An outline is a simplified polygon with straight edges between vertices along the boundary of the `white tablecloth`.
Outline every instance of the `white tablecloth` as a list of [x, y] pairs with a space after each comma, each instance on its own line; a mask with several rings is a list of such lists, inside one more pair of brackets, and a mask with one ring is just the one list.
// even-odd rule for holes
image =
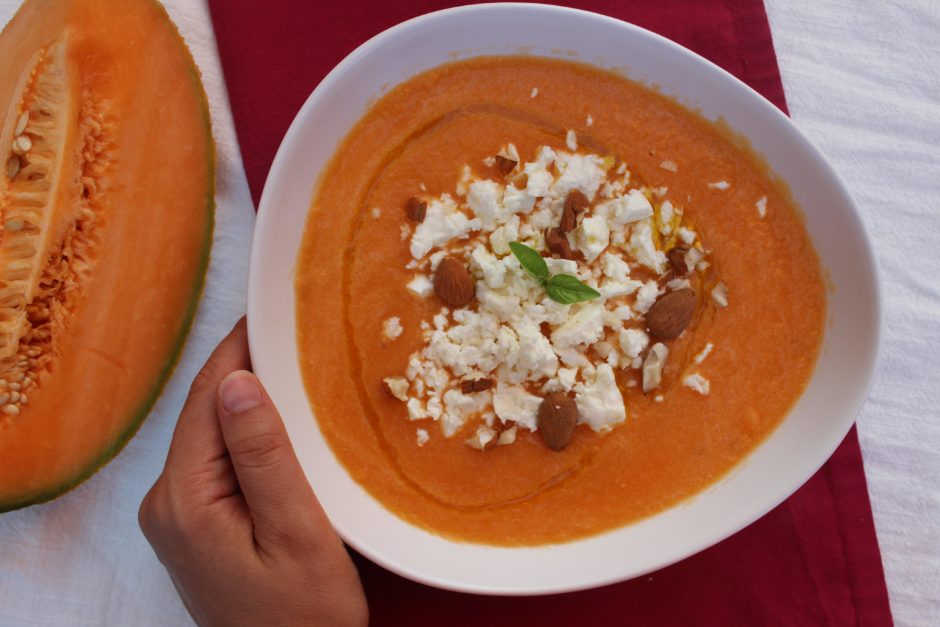
[[[885, 282], [887, 325], [876, 382], [858, 423], [894, 617], [899, 625], [940, 625], [940, 247], [931, 240], [940, 232], [940, 40], [940, 1], [766, 0], [792, 117], [831, 159], [852, 190], [874, 239]], [[98, 475], [66, 497], [55, 502], [0, 516], [0, 625], [176, 625], [191, 624], [166, 575], [136, 526], [137, 504], [161, 469], [172, 428], [190, 380], [209, 352], [244, 309], [244, 288], [253, 215], [207, 10], [201, 0], [164, 0], [200, 64], [209, 97], [219, 155], [218, 222], [206, 293], [181, 364], [156, 409], [124, 452]], [[11, 16], [20, 0], [0, 0], [0, 24]]]

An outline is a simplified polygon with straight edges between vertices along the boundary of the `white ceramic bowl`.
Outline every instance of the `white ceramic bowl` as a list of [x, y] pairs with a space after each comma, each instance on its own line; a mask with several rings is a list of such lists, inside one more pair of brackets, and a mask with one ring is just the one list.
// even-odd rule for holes
[[[757, 519], [793, 493], [827, 460], [849, 429], [867, 393], [873, 373], [881, 327], [880, 292], [871, 245], [851, 198], [827, 161], [779, 110], [734, 77], [688, 50], [644, 29], [596, 14], [546, 5], [492, 4], [446, 10], [405, 22], [366, 42], [339, 64], [316, 88], [294, 120], [276, 156], [262, 196], [252, 250], [248, 306], [252, 363], [283, 415], [292, 440], [309, 479], [337, 531], [352, 547], [382, 566], [411, 579], [442, 588], [487, 594], [535, 594], [576, 590], [623, 580], [666, 566], [717, 543]], [[747, 137], [791, 187], [806, 216], [806, 223], [834, 289], [829, 295], [829, 319], [819, 363], [805, 394], [779, 428], [727, 477], [689, 501], [640, 522], [600, 535], [569, 543], [528, 548], [500, 548], [448, 541], [411, 525], [394, 516], [352, 480], [322, 437], [303, 390], [295, 338], [294, 265], [315, 181], [341, 139], [382, 91], [424, 70], [460, 57], [521, 52], [554, 57], [561, 51], [575, 51], [579, 60], [607, 68], [616, 68], [632, 78], [658, 84], [664, 92], [698, 108], [708, 119], [722, 117]]]

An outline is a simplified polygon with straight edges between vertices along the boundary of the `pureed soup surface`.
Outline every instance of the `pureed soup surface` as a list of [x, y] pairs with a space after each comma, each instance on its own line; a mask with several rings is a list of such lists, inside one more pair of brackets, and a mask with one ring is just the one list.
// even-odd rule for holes
[[[711, 485], [736, 465], [779, 424], [804, 389], [813, 369], [824, 333], [825, 295], [818, 260], [800, 217], [764, 169], [710, 123], [670, 100], [617, 75], [572, 62], [517, 56], [483, 57], [438, 67], [400, 84], [375, 103], [345, 139], [321, 179], [307, 221], [297, 269], [297, 332], [305, 388], [322, 432], [350, 474], [378, 500], [406, 521], [453, 539], [497, 545], [529, 545], [567, 541], [614, 528], [661, 511]], [[417, 223], [407, 218], [405, 208], [414, 196], [433, 201], [449, 193], [459, 205], [467, 202], [456, 194], [469, 164], [475, 179], [527, 185], [519, 170], [545, 145], [557, 151], [613, 156], [630, 171], [604, 164], [612, 180], [622, 173], [656, 205], [654, 228], [662, 221], [661, 202], [669, 198], [685, 224], [693, 225], [707, 262], [688, 276], [698, 304], [692, 324], [675, 340], [651, 338], [638, 359], [615, 362], [616, 382], [626, 408], [625, 420], [597, 431], [581, 423], [564, 451], [549, 450], [538, 433], [514, 422], [514, 442], [505, 446], [479, 439], [484, 418], [469, 420], [449, 438], [434, 418], [410, 419], [407, 404], [389, 394], [382, 381], [408, 372], [409, 358], [427, 346], [428, 325], [444, 305], [433, 292], [422, 297], [406, 287], [429, 264], [413, 262], [412, 241]], [[669, 351], [659, 388], [643, 393], [643, 369], [637, 365], [659, 340]], [[492, 157], [512, 143], [519, 154], [516, 172], [503, 177]], [[657, 280], [656, 274], [624, 255], [638, 281]], [[709, 297], [718, 279], [727, 290], [727, 307]], [[489, 411], [488, 422], [498, 437], [506, 426]], [[664, 269], [659, 294], [680, 274]], [[709, 386], [685, 382], [688, 374], [698, 374]], [[675, 231], [668, 237], [656, 233], [655, 242], [676, 241]], [[594, 376], [597, 360], [578, 377]], [[643, 328], [643, 318], [623, 323]], [[635, 307], [638, 292], [624, 298]], [[695, 362], [709, 344], [708, 358]], [[468, 246], [468, 238], [449, 243]]]

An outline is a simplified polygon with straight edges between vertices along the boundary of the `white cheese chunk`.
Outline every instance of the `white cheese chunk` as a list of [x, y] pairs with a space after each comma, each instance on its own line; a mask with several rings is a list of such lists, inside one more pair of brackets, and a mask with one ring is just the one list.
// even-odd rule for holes
[[626, 408], [612, 369], [608, 363], [603, 363], [597, 366], [593, 381], [589, 384], [579, 384], [575, 385], [576, 393], [576, 401], [579, 413], [579, 423], [588, 425], [596, 432], [606, 431], [626, 420]]
[[728, 288], [723, 282], [719, 282], [711, 291], [711, 298], [721, 308], [727, 307], [729, 303], [728, 298]]
[[566, 145], [568, 149], [572, 151], [576, 151], [578, 147], [577, 138], [576, 132], [572, 129], [569, 129], [566, 134]]
[[582, 252], [589, 263], [597, 258], [609, 245], [610, 231], [607, 223], [604, 217], [598, 215], [584, 218], [577, 229], [575, 238], [578, 250]]
[[504, 223], [511, 213], [507, 211], [503, 204], [504, 187], [492, 180], [479, 180], [470, 184], [467, 201], [470, 208], [474, 215], [479, 219], [482, 229], [491, 230], [500, 224]]
[[423, 274], [417, 274], [406, 286], [408, 290], [409, 290], [418, 296], [424, 298], [429, 296], [433, 291], [433, 284], [428, 276]]
[[537, 430], [537, 412], [542, 400], [540, 397], [530, 394], [524, 387], [517, 385], [512, 385], [499, 382], [493, 397], [493, 405], [496, 415], [504, 422], [513, 422], [532, 431]]
[[484, 450], [487, 445], [496, 438], [496, 431], [488, 426], [482, 425], [474, 432], [473, 436], [465, 441], [467, 445], [478, 450]]
[[553, 150], [543, 145], [540, 149], [536, 157], [535, 161], [529, 162], [524, 166], [524, 172], [527, 176], [527, 184], [526, 191], [532, 196], [537, 198], [548, 195], [552, 183], [554, 179], [552, 173], [548, 169], [551, 164], [555, 161], [556, 154]]
[[647, 393], [654, 389], [658, 388], [661, 382], [662, 372], [664, 366], [669, 352], [668, 348], [662, 343], [656, 343], [650, 349], [644, 361], [642, 368], [642, 388], [644, 393]]
[[604, 166], [604, 160], [596, 155], [587, 155], [559, 152], [556, 156], [555, 163], [560, 175], [551, 186], [552, 195], [562, 200], [574, 189], [580, 190], [589, 200], [593, 200], [606, 177]]
[[418, 447], [422, 447], [429, 441], [430, 437], [428, 431], [424, 429], [416, 429], [416, 442]]
[[730, 188], [730, 183], [724, 180], [720, 180], [720, 181], [708, 183], [708, 187], [712, 189], [721, 190], [721, 191], [726, 190]]
[[665, 253], [657, 249], [652, 237], [652, 224], [648, 218], [634, 224], [632, 233], [628, 243], [628, 253], [639, 263], [645, 266], [657, 274], [662, 274], [667, 261]]
[[627, 224], [650, 218], [654, 213], [652, 205], [643, 193], [636, 189], [632, 189], [627, 194], [602, 203], [598, 204], [594, 211], [595, 215], [605, 216], [611, 230], [620, 230]]
[[694, 357], [694, 361], [696, 364], [700, 364], [706, 359], [713, 349], [713, 344], [709, 341], [702, 350]]
[[767, 203], [768, 201], [766, 196], [762, 196], [761, 198], [756, 201], [755, 206], [757, 211], [760, 218], [764, 218], [766, 215]]
[[698, 373], [694, 373], [685, 377], [682, 380], [684, 386], [688, 387], [702, 395], [708, 395], [710, 391], [710, 382]]
[[402, 377], [388, 377], [383, 379], [388, 389], [395, 398], [403, 402], [408, 402], [409, 398], [408, 396], [409, 384], [408, 380]]
[[470, 418], [477, 415], [487, 408], [492, 398], [492, 394], [489, 390], [464, 395], [459, 389], [451, 389], [446, 392], [443, 399], [444, 409], [440, 419], [441, 429], [446, 438], [456, 433]]
[[656, 281], [651, 279], [644, 284], [637, 292], [634, 307], [638, 314], [643, 314], [647, 313], [657, 299], [659, 292], [659, 287]]
[[576, 306], [577, 310], [560, 326], [553, 330], [551, 334], [551, 340], [556, 350], [577, 345], [590, 345], [597, 341], [603, 333], [605, 309], [601, 303], [587, 302]]
[[620, 330], [618, 339], [621, 349], [626, 357], [632, 360], [638, 357], [643, 350], [649, 345], [649, 337], [646, 332], [641, 329], [632, 328]]
[[417, 226], [411, 239], [410, 252], [415, 259], [421, 259], [433, 248], [442, 246], [453, 239], [466, 238], [471, 231], [480, 229], [480, 219], [470, 219], [458, 210], [457, 206], [451, 198], [445, 195], [438, 199], [434, 199], [429, 203], [424, 220]]
[[401, 336], [403, 332], [399, 317], [390, 317], [383, 322], [382, 328], [383, 336], [390, 340], [394, 340]]
[[509, 255], [511, 250], [508, 243], [519, 240], [519, 234], [520, 220], [518, 216], [514, 215], [504, 224], [493, 231], [489, 237], [490, 246], [493, 252], [498, 255]]

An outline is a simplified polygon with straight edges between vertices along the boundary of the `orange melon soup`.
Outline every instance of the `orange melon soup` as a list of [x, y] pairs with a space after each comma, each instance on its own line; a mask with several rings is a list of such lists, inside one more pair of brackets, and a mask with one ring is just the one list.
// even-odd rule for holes
[[705, 489], [731, 470], [777, 427], [803, 391], [812, 373], [823, 337], [826, 300], [818, 259], [803, 223], [781, 185], [741, 143], [678, 103], [618, 75], [573, 62], [523, 56], [478, 58], [444, 65], [410, 78], [378, 99], [342, 142], [316, 187], [296, 270], [297, 334], [305, 389], [322, 433], [351, 476], [390, 511], [413, 524], [453, 540], [512, 547], [565, 542], [617, 528], [669, 508]]

